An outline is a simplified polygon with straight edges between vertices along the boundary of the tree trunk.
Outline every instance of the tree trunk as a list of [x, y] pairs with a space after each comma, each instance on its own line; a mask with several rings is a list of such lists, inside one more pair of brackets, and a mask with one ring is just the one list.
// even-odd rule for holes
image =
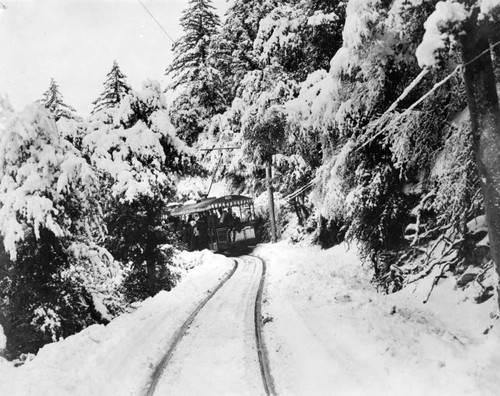
[[304, 224], [304, 219], [302, 215], [302, 212], [300, 207], [300, 203], [299, 203], [297, 198], [293, 198], [292, 200], [292, 204], [298, 219], [298, 224], [301, 226], [305, 225]]
[[277, 235], [275, 215], [274, 200], [273, 194], [272, 175], [272, 159], [267, 163], [266, 168], [267, 190], [268, 190], [269, 212], [270, 221], [271, 225], [271, 239], [273, 243], [277, 243]]
[[490, 51], [476, 59], [481, 53], [489, 48], [488, 38], [491, 34], [487, 29], [478, 27], [477, 12], [470, 19], [466, 26], [466, 34], [461, 37], [463, 63], [466, 64], [464, 75], [471, 122], [476, 160], [483, 194], [491, 251], [491, 256], [497, 272], [500, 276], [500, 112], [495, 77], [492, 64]]
[[150, 296], [154, 296], [156, 293], [156, 288], [155, 263], [150, 260], [146, 262], [146, 267], [148, 283], [148, 292]]
[[145, 242], [144, 255], [146, 263], [146, 271], [148, 288], [148, 292], [150, 296], [154, 296], [158, 290], [157, 291], [156, 272], [156, 268], [155, 251], [157, 248], [157, 240], [154, 236], [154, 226], [155, 214], [154, 209], [147, 209], [147, 220], [146, 224], [147, 234], [147, 238]]

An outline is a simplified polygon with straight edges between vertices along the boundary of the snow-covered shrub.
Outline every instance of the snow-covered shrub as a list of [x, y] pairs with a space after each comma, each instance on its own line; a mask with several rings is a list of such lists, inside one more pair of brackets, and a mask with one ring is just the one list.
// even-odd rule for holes
[[[347, 217], [349, 224], [347, 231], [346, 238], [360, 242], [360, 253], [366, 258], [372, 259], [383, 250], [398, 248], [403, 239], [403, 233], [408, 211], [407, 204], [400, 188], [398, 179], [390, 165], [379, 164], [373, 169], [368, 170], [361, 165], [356, 171], [357, 187], [351, 191], [347, 197]], [[376, 276], [379, 270], [376, 260], [374, 260]]]
[[244, 150], [251, 161], [262, 165], [267, 163], [272, 160], [272, 156], [278, 153], [284, 144], [286, 136], [286, 119], [284, 115], [276, 109], [271, 109], [257, 117], [250, 117], [245, 126], [244, 132], [245, 144]]
[[173, 199], [179, 177], [186, 174], [191, 174], [196, 167], [191, 155], [192, 151], [177, 135], [176, 130], [170, 121], [165, 99], [159, 84], [154, 81], [146, 81], [141, 91], [132, 90], [121, 100], [120, 105], [114, 113], [113, 123], [102, 122], [98, 114], [89, 121], [90, 131], [83, 140], [84, 151], [89, 157], [92, 164], [99, 170], [102, 183], [107, 189], [99, 194], [104, 210], [104, 220], [108, 231], [104, 240], [106, 247], [115, 258], [127, 266], [124, 282], [127, 298], [136, 301], [164, 289], [169, 290], [176, 281], [167, 270], [172, 254], [160, 249], [160, 245], [168, 243], [175, 244], [175, 236], [162, 221], [169, 200]]
[[86, 242], [75, 240], [71, 244], [67, 249], [69, 253], [69, 265], [61, 274], [62, 279], [74, 282], [85, 290], [85, 294], [91, 298], [93, 308], [96, 312], [95, 316], [97, 317], [99, 322], [105, 322], [110, 320], [118, 314], [124, 311], [124, 301], [122, 289], [125, 274], [121, 264], [113, 257], [109, 251], [93, 242]]
[[[469, 125], [465, 118], [466, 112], [461, 113], [462, 122], [453, 122], [448, 129], [449, 133], [442, 148], [437, 155], [430, 175], [425, 186], [428, 190], [411, 212], [412, 219], [406, 228], [405, 237], [411, 245], [406, 253], [397, 260], [404, 283], [410, 282], [433, 273], [437, 281], [448, 273], [461, 277], [459, 283], [463, 287], [476, 278], [472, 276], [472, 268], [476, 268], [475, 275], [484, 274], [488, 271], [489, 251], [487, 229], [482, 219], [484, 211], [472, 146], [472, 137], [469, 132]], [[462, 277], [466, 271], [470, 274]], [[481, 299], [486, 300], [484, 295]]]
[[[432, 178], [435, 184], [436, 196], [433, 203], [434, 209], [441, 214], [443, 222], [455, 223], [464, 230], [465, 224], [471, 216], [475, 217], [482, 208], [482, 204], [479, 192], [479, 182], [475, 163], [469, 122], [463, 122], [458, 126], [453, 125], [450, 135], [446, 141], [442, 150], [437, 157]], [[474, 213], [466, 213], [470, 210]]]
[[[125, 264], [124, 279], [125, 294], [129, 302], [139, 301], [154, 294], [161, 290], [169, 290], [177, 283], [177, 278], [170, 270], [173, 249], [178, 243], [173, 225], [165, 222], [162, 215], [165, 210], [166, 203], [161, 197], [153, 198], [142, 196], [129, 203], [114, 202], [114, 207], [105, 218], [108, 230], [108, 235], [106, 239], [106, 246], [113, 254], [115, 258]], [[170, 244], [171, 248], [161, 248], [166, 244]]]
[[[75, 121], [60, 120], [59, 124], [54, 121], [53, 116], [39, 105], [34, 104], [15, 114], [3, 105], [0, 141], [0, 226], [2, 235], [1, 240], [10, 257], [1, 262], [1, 296], [2, 306], [7, 318], [8, 355], [14, 356], [24, 352], [34, 352], [44, 344], [72, 334], [90, 324], [110, 319], [97, 313], [96, 303], [93, 299], [93, 290], [102, 283], [117, 282], [116, 274], [111, 272], [111, 261], [103, 261], [96, 251], [105, 251], [95, 243], [104, 233], [99, 203], [97, 199], [100, 186], [97, 173], [72, 143], [63, 137], [73, 135], [73, 131], [64, 131], [67, 126], [75, 127]], [[118, 285], [102, 291], [103, 299], [121, 299]], [[109, 305], [116, 306], [115, 313], [119, 310], [120, 303], [116, 301]], [[90, 254], [81, 254], [85, 250]]]
[[2, 295], [8, 302], [5, 306], [5, 312], [9, 325], [7, 330], [8, 344], [8, 357], [17, 357], [20, 353], [35, 352], [46, 343], [55, 341], [73, 334], [94, 323], [103, 323], [104, 319], [97, 311], [90, 290], [86, 288], [88, 284], [75, 277], [69, 276], [71, 269], [70, 263], [75, 259], [66, 249], [67, 240], [56, 236], [49, 230], [41, 229], [38, 237], [31, 233], [17, 246], [18, 256], [15, 262], [9, 261], [6, 270], [9, 281], [6, 288], [2, 290]]

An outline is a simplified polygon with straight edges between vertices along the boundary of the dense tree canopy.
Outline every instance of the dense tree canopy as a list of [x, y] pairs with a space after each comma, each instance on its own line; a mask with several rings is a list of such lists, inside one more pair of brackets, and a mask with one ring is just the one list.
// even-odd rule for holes
[[[464, 82], [456, 67], [465, 62], [478, 66], [468, 75], [481, 76], [478, 57], [497, 36], [499, 3], [495, 1], [392, 1], [372, 0], [328, 1], [299, 0], [287, 1], [232, 2], [214, 48], [214, 64], [225, 78], [224, 93], [230, 99], [225, 110], [213, 117], [200, 137], [200, 144], [209, 147], [222, 145], [242, 146], [244, 151], [224, 153], [225, 175], [236, 181], [234, 185], [258, 194], [263, 191], [261, 161], [272, 156], [276, 170], [275, 182], [278, 190], [285, 195], [303, 186], [315, 185], [308, 204], [316, 212], [317, 228], [359, 242], [364, 256], [375, 268], [378, 280], [389, 290], [395, 287], [397, 272], [410, 283], [416, 274], [427, 273], [436, 267], [459, 274], [485, 254], [481, 244], [471, 248], [476, 237], [469, 222], [480, 221], [486, 203], [491, 235], [495, 240], [497, 192], [493, 189], [498, 155], [494, 133], [478, 140], [469, 132], [467, 115], [459, 116], [470, 104], [473, 130], [483, 129], [497, 115], [498, 104], [493, 100], [490, 115], [476, 122], [474, 99], [486, 92], [494, 100], [494, 74], [499, 71], [498, 56], [493, 56], [489, 82], [467, 83], [467, 72]], [[479, 187], [485, 181], [489, 187], [483, 186], [489, 197], [484, 202]], [[421, 254], [434, 245], [440, 247], [439, 252]], [[477, 161], [474, 152], [483, 152]], [[484, 87], [474, 91], [474, 84]], [[443, 239], [451, 242], [441, 246]]]
[[7, 355], [12, 358], [28, 352], [35, 352], [44, 344], [72, 334], [94, 323], [105, 323], [124, 310], [128, 303], [139, 300], [173, 286], [177, 278], [170, 270], [173, 250], [177, 243], [175, 232], [163, 219], [166, 206], [173, 197], [180, 176], [194, 173], [196, 168], [191, 152], [179, 138], [170, 120], [160, 85], [148, 80], [141, 91], [131, 91], [123, 97], [111, 120], [96, 113], [86, 122], [59, 118], [39, 104], [31, 105], [16, 114], [5, 98], [0, 99], [0, 220], [2, 244], [0, 266], [2, 325], [8, 338]]
[[[246, 192], [261, 199], [266, 188], [264, 166], [273, 163], [273, 182], [278, 195], [280, 226], [286, 228], [295, 213], [300, 221], [294, 240], [310, 235], [325, 247], [346, 239], [357, 244], [364, 259], [374, 268], [376, 285], [386, 292], [396, 291], [426, 276], [434, 276], [434, 285], [445, 276], [473, 275], [467, 279], [490, 278], [477, 302], [482, 302], [494, 295], [492, 263], [500, 269], [500, 115], [496, 80], [500, 75], [500, 2], [496, 0], [286, 0], [232, 1], [222, 23], [209, 0], [189, 0], [180, 22], [185, 34], [174, 44], [174, 62], [167, 67], [168, 96], [157, 82], [148, 80], [140, 90], [131, 90], [115, 61], [89, 119], [83, 122], [63, 100], [54, 79], [40, 103], [16, 114], [6, 99], [0, 96], [0, 228], [5, 252], [0, 252], [0, 306], [7, 314], [8, 351], [13, 357], [94, 323], [105, 323], [128, 302], [140, 300], [161, 290], [169, 290], [177, 280], [170, 266], [174, 249], [179, 245], [173, 228], [162, 217], [182, 178], [202, 173], [200, 163], [231, 184], [235, 192]], [[213, 155], [200, 151], [216, 147], [236, 148]], [[24, 346], [21, 341], [27, 335], [30, 341]]]

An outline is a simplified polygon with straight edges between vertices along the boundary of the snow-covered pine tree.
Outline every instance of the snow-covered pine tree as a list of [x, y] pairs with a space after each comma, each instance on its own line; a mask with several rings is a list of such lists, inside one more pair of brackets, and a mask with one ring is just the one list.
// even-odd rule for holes
[[107, 75], [107, 79], [104, 83], [104, 90], [96, 100], [92, 103], [94, 106], [91, 112], [92, 115], [104, 110], [118, 107], [124, 96], [129, 93], [131, 89], [126, 80], [126, 76], [122, 73], [116, 60], [115, 59], [111, 70]]
[[220, 25], [219, 17], [214, 11], [211, 0], [190, 0], [187, 8], [183, 13], [181, 24], [185, 34], [173, 45], [174, 59], [171, 65], [166, 69], [166, 74], [172, 78], [172, 83], [170, 89], [176, 90], [176, 98], [173, 102], [170, 112], [173, 123], [178, 130], [180, 135], [188, 144], [192, 144], [197, 140], [200, 133], [204, 130], [210, 118], [224, 109], [226, 101], [224, 97], [223, 81], [219, 71], [214, 67], [210, 49], [212, 39], [216, 34]]
[[[305, 22], [303, 3], [297, 4], [295, 8], [290, 5], [296, 2], [260, 0], [252, 2], [241, 0], [235, 0], [228, 11], [221, 32], [214, 41], [214, 61], [224, 78], [225, 94], [230, 98], [231, 106], [225, 113], [213, 118], [204, 144], [208, 147], [223, 141], [228, 145], [243, 145], [248, 158], [244, 160], [239, 152], [222, 153], [226, 166], [225, 176], [238, 188], [242, 188], [253, 194], [261, 192], [263, 188], [262, 179], [262, 163], [269, 160], [269, 152], [283, 154], [288, 149], [287, 144], [281, 144], [285, 136], [280, 136], [280, 143], [272, 138], [285, 133], [283, 114], [269, 109], [274, 105], [281, 105], [296, 94], [296, 83], [293, 75], [286, 70], [282, 61], [287, 55], [290, 41], [297, 43], [297, 26]], [[302, 161], [292, 152], [288, 150], [286, 155], [280, 157], [279, 162], [287, 169], [285, 173], [295, 178], [304, 168], [297, 163]], [[296, 179], [291, 183], [284, 182], [283, 186], [293, 189]], [[290, 18], [279, 18], [291, 10]], [[265, 128], [272, 125], [273, 133]], [[276, 18], [269, 17], [272, 13]]]
[[[259, 1], [255, 2], [235, 1], [229, 10], [220, 35], [221, 56], [216, 58], [226, 80], [232, 83], [231, 90], [236, 98], [232, 104], [232, 108], [224, 115], [232, 118], [235, 131], [244, 131], [243, 145], [249, 148], [249, 154], [261, 157], [258, 153], [270, 144], [269, 138], [264, 131], [268, 122], [276, 127], [278, 118], [282, 124], [282, 116], [276, 117], [276, 110], [268, 111], [275, 105], [281, 105], [292, 98], [298, 93], [296, 84], [310, 71], [320, 66], [328, 65], [331, 58], [341, 44], [341, 32], [344, 18], [343, 14], [345, 6], [342, 2], [324, 2], [307, 0], [297, 1]], [[281, 178], [284, 193], [290, 192], [308, 182], [312, 177], [311, 168], [318, 166], [321, 159], [317, 135], [309, 132], [297, 134], [300, 129], [281, 125], [286, 131], [285, 144], [271, 144], [275, 154], [280, 154], [276, 158], [278, 167], [276, 177]], [[259, 162], [252, 158], [251, 163]]]
[[342, 32], [345, 21], [345, 14], [346, 2], [342, 0], [330, 1], [332, 0], [305, 0], [304, 11], [308, 21], [300, 26], [299, 35], [304, 44], [301, 49], [302, 57], [302, 62], [298, 65], [299, 69], [296, 74], [298, 79], [303, 80], [307, 74], [319, 69], [328, 70], [330, 61], [333, 56], [342, 45]]
[[230, 103], [236, 94], [240, 82], [248, 71], [260, 68], [260, 64], [253, 51], [253, 45], [259, 29], [259, 24], [263, 17], [271, 11], [273, 6], [268, 0], [258, 0], [254, 1], [240, 0], [234, 0], [226, 13], [226, 17], [220, 32], [212, 44], [212, 50], [215, 66], [221, 73], [226, 86], [225, 92], [228, 97], [228, 103]]
[[209, 47], [212, 36], [216, 34], [220, 25], [220, 20], [218, 16], [215, 12], [211, 0], [189, 0], [188, 6], [183, 12], [180, 22], [181, 27], [183, 28], [184, 34], [173, 46], [174, 58], [173, 63], [166, 69], [166, 74], [172, 76], [173, 80], [172, 88], [175, 88], [181, 84], [197, 81], [200, 68], [207, 65], [209, 54]]
[[[493, 39], [498, 40], [498, 26], [500, 22], [500, 1], [456, 0], [437, 3], [435, 10], [425, 23], [426, 32], [417, 52], [420, 67], [434, 67], [441, 66], [443, 55], [450, 44], [459, 43], [464, 70], [464, 78], [470, 115], [472, 141], [483, 198], [492, 260], [495, 266], [496, 271], [500, 276], [500, 112], [497, 83], [492, 59], [496, 60], [498, 69], [498, 61], [491, 53]], [[500, 291], [500, 284], [495, 287]]]
[[[172, 287], [176, 280], [169, 267], [175, 237], [172, 230], [165, 226], [163, 216], [168, 201], [173, 197], [178, 179], [181, 175], [188, 174], [195, 168], [190, 152], [183, 141], [179, 139], [168, 115], [165, 98], [161, 91], [160, 84], [155, 81], [146, 81], [141, 91], [131, 90], [122, 100], [111, 125], [106, 123], [94, 124], [82, 142], [86, 154], [90, 160], [101, 172], [103, 182], [108, 188], [100, 194], [105, 213], [104, 218], [107, 230], [105, 245], [116, 259], [129, 266], [129, 274], [125, 282], [127, 295], [130, 300], [137, 301], [154, 294], [160, 290]], [[161, 245], [169, 243], [169, 248], [163, 250]]]
[[14, 113], [8, 104], [0, 97], [0, 238], [11, 259], [0, 261], [0, 308], [5, 315], [7, 322], [6, 333], [8, 340], [7, 348], [9, 357], [17, 357], [20, 353], [35, 352], [44, 344], [75, 333], [88, 325], [110, 319], [120, 298], [120, 271], [110, 254], [95, 243], [103, 233], [102, 212], [96, 199], [100, 188], [96, 173], [74, 146], [64, 138], [60, 130], [65, 124], [56, 123], [52, 115], [39, 104], [32, 104], [19, 113]]
[[76, 115], [76, 110], [71, 106], [63, 102], [63, 97], [59, 90], [59, 87], [54, 78], [52, 78], [50, 82], [49, 88], [43, 93], [43, 98], [38, 101], [54, 115], [56, 121], [62, 118], [72, 119], [76, 120], [80, 118]]

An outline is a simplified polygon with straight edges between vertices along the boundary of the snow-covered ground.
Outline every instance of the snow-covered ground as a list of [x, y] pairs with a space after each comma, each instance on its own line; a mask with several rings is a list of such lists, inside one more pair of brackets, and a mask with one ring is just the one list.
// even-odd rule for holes
[[196, 307], [219, 282], [221, 278], [233, 268], [233, 260], [205, 251], [195, 253], [186, 253], [186, 260], [194, 266], [177, 286], [170, 292], [161, 292], [153, 298], [145, 300], [137, 310], [132, 313], [120, 316], [106, 326], [94, 325], [77, 334], [59, 342], [47, 345], [41, 349], [35, 358], [19, 368], [15, 368], [0, 357], [0, 395], [18, 396], [23, 395], [73, 395], [89, 396], [94, 395], [115, 395], [119, 396], [143, 394], [156, 366], [163, 356], [172, 336]]
[[154, 395], [213, 395], [266, 396], [262, 382], [255, 336], [254, 306], [261, 277], [262, 267], [260, 260], [246, 257], [245, 259], [238, 259], [238, 267], [233, 275], [204, 307], [199, 313], [177, 346], [161, 377], [155, 391]]
[[[274, 245], [262, 245], [254, 252], [268, 261], [263, 311], [265, 336], [277, 393], [284, 395], [497, 395], [500, 384], [500, 332], [497, 325], [485, 335], [484, 331], [495, 322], [491, 316], [498, 314], [493, 299], [479, 305], [472, 302], [470, 290], [454, 291], [454, 282], [451, 278], [437, 286], [427, 304], [422, 303], [430, 288], [429, 279], [393, 295], [378, 294], [370, 282], [371, 272], [358, 261], [355, 249], [342, 245], [325, 251], [315, 247], [297, 247], [282, 242]], [[172, 335], [195, 307], [232, 267], [233, 261], [204, 251], [191, 256], [204, 263], [191, 269], [178, 286], [170, 293], [161, 293], [145, 302], [134, 312], [115, 319], [107, 326], [93, 326], [65, 340], [44, 347], [33, 360], [18, 368], [0, 358], [0, 395], [141, 395]]]
[[431, 279], [392, 295], [378, 294], [370, 281], [372, 273], [358, 261], [355, 248], [344, 245], [323, 251], [315, 247], [300, 248], [282, 243], [273, 246], [265, 244], [254, 252], [268, 262], [264, 314], [267, 322], [265, 326], [272, 369], [277, 392], [283, 395], [499, 395], [500, 333], [497, 326], [487, 335], [482, 334], [493, 322], [489, 315], [497, 313], [494, 298], [478, 306], [470, 300], [470, 291], [454, 291], [455, 282], [451, 279], [436, 287], [428, 303], [422, 304], [429, 291]]

